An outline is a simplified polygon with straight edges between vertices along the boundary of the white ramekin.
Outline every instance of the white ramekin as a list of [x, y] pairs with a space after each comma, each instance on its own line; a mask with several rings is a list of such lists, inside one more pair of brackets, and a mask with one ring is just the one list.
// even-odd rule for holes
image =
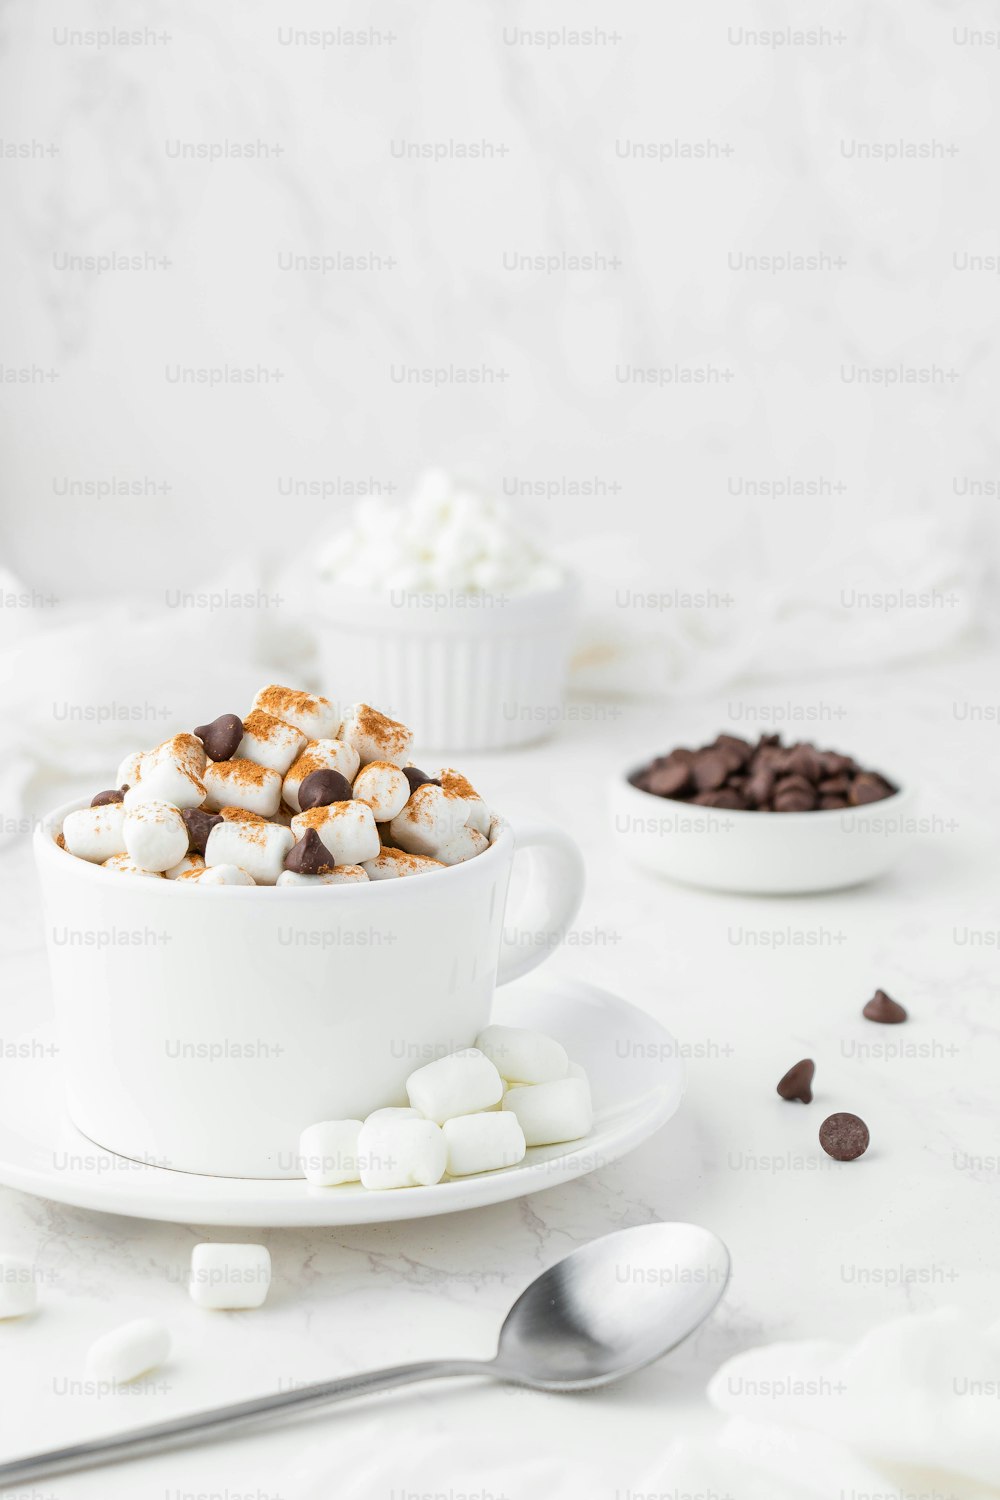
[[340, 702], [366, 701], [412, 727], [418, 747], [450, 753], [505, 749], [543, 738], [561, 718], [575, 615], [576, 589], [569, 581], [563, 587], [521, 595], [403, 592], [375, 596], [325, 584], [319, 592], [314, 620], [323, 691]]
[[[583, 862], [572, 840], [552, 825], [497, 826], [490, 849], [458, 866], [406, 879], [329, 887], [213, 887], [110, 872], [65, 853], [53, 838], [73, 804], [55, 812], [35, 834], [35, 853], [43, 893], [58, 1039], [70, 1118], [87, 1137], [119, 1155], [179, 1170], [223, 1176], [272, 1178], [301, 1176], [296, 1157], [301, 1130], [322, 1119], [363, 1117], [376, 1107], [405, 1100], [405, 1079], [417, 1066], [472, 1042], [489, 1017], [494, 986], [523, 974], [547, 957], [574, 918], [583, 889]], [[550, 940], [530, 946], [505, 940], [505, 899], [516, 849], [527, 850], [529, 912], [518, 920]]]

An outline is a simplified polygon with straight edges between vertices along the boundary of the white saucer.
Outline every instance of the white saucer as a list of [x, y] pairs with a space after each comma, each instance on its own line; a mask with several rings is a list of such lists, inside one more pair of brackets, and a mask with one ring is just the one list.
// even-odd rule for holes
[[674, 1041], [658, 1022], [622, 999], [582, 983], [531, 978], [497, 991], [493, 1018], [497, 1023], [532, 1026], [558, 1038], [591, 1078], [596, 1123], [587, 1138], [565, 1145], [530, 1149], [518, 1167], [419, 1188], [372, 1193], [356, 1184], [321, 1190], [302, 1182], [219, 1178], [182, 1173], [134, 1162], [98, 1147], [77, 1131], [65, 1116], [54, 1035], [48, 1023], [32, 1026], [30, 1016], [19, 1036], [9, 1028], [0, 1062], [0, 1183], [45, 1198], [103, 1212], [183, 1223], [264, 1227], [347, 1225], [401, 1220], [473, 1208], [534, 1193], [605, 1166], [645, 1140], [678, 1109], [685, 1079]]

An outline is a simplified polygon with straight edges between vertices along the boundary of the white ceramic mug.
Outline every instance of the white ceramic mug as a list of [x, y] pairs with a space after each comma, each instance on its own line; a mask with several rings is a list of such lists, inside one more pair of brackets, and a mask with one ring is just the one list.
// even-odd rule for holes
[[[457, 867], [409, 878], [334, 887], [220, 888], [113, 873], [69, 855], [53, 837], [76, 802], [55, 812], [34, 836], [43, 893], [57, 1024], [70, 1118], [87, 1137], [117, 1154], [174, 1169], [213, 1175], [273, 1178], [299, 1176], [297, 1140], [304, 1127], [326, 1118], [360, 1118], [381, 1105], [406, 1102], [404, 1080], [417, 1066], [471, 1042], [489, 1019], [493, 989], [540, 964], [573, 921], [583, 892], [583, 862], [575, 844], [554, 826], [497, 823], [489, 850]], [[532, 878], [516, 929], [533, 941], [503, 940], [507, 891], [516, 850], [524, 850]]]

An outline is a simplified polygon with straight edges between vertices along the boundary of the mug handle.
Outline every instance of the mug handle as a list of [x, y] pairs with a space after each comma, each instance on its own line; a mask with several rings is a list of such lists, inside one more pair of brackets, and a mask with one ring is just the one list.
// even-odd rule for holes
[[555, 825], [544, 821], [515, 821], [511, 824], [515, 840], [515, 860], [522, 851], [527, 855], [528, 873], [527, 890], [514, 915], [513, 942], [508, 936], [510, 929], [506, 913], [497, 976], [497, 985], [505, 984], [531, 971], [547, 958], [569, 929], [579, 909], [584, 890], [585, 870], [582, 854], [575, 842]]

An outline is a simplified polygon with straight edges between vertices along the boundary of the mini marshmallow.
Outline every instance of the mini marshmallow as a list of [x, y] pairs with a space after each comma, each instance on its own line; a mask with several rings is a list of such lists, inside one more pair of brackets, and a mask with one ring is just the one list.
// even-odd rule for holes
[[400, 813], [390, 821], [389, 827], [392, 840], [407, 852], [439, 859], [439, 850], [464, 829], [468, 815], [468, 808], [462, 799], [447, 796], [442, 788], [428, 782], [417, 787]]
[[540, 1032], [526, 1028], [491, 1025], [477, 1036], [475, 1044], [495, 1065], [504, 1080], [518, 1084], [541, 1084], [567, 1077], [570, 1067], [568, 1055], [561, 1044]]
[[442, 862], [384, 846], [375, 860], [365, 861], [364, 868], [371, 880], [381, 880], [407, 877], [445, 868]]
[[307, 737], [295, 727], [256, 708], [244, 721], [244, 736], [233, 758], [242, 758], [276, 771], [283, 777], [298, 756], [306, 743]]
[[483, 1111], [503, 1098], [503, 1082], [495, 1065], [476, 1048], [467, 1048], [438, 1059], [414, 1071], [405, 1082], [410, 1105], [420, 1110], [426, 1118], [439, 1124], [453, 1117]]
[[94, 1379], [115, 1383], [127, 1383], [159, 1365], [168, 1357], [171, 1341], [167, 1329], [155, 1319], [141, 1318], [122, 1325], [99, 1338], [89, 1348], [86, 1358], [86, 1370]]
[[539, 1146], [575, 1140], [587, 1134], [594, 1122], [589, 1085], [585, 1078], [567, 1077], [556, 1081], [513, 1088], [504, 1095], [503, 1110], [517, 1115], [528, 1146]]
[[281, 797], [281, 776], [274, 770], [245, 759], [236, 758], [228, 761], [212, 762], [205, 767], [204, 782], [207, 792], [207, 809], [216, 811], [226, 807], [241, 808], [267, 818], [273, 817], [277, 813]]
[[440, 1181], [445, 1171], [447, 1152], [444, 1136], [438, 1125], [427, 1119], [382, 1117], [365, 1121], [358, 1138], [358, 1146], [361, 1182], [368, 1189], [389, 1189], [432, 1185]]
[[141, 751], [136, 751], [124, 759], [119, 766], [116, 776], [116, 786], [120, 788], [124, 786], [133, 786], [138, 778], [140, 766], [145, 754]]
[[31, 1262], [17, 1257], [0, 1256], [0, 1320], [23, 1316], [34, 1311], [37, 1305], [37, 1292], [34, 1266]]
[[358, 752], [362, 766], [379, 760], [402, 767], [407, 762], [414, 736], [406, 726], [385, 716], [367, 704], [359, 703], [350, 707], [345, 713], [339, 736]]
[[79, 810], [67, 815], [62, 826], [64, 845], [68, 852], [90, 862], [103, 863], [111, 857], [125, 853], [124, 828], [125, 809], [122, 803], [109, 803], [104, 805]]
[[260, 690], [253, 699], [252, 710], [260, 710], [293, 726], [310, 739], [336, 738], [341, 719], [338, 710], [327, 698], [273, 684]]
[[352, 747], [337, 739], [320, 739], [309, 741], [298, 758], [290, 767], [285, 777], [282, 792], [283, 800], [296, 812], [300, 811], [298, 795], [302, 781], [314, 771], [324, 769], [338, 770], [349, 782], [353, 780], [359, 769], [360, 761], [357, 751]]
[[499, 1112], [472, 1114], [446, 1120], [442, 1127], [447, 1149], [447, 1171], [450, 1176], [462, 1176], [513, 1166], [524, 1158], [526, 1150], [525, 1138], [516, 1114]]
[[459, 864], [484, 852], [489, 846], [489, 840], [474, 827], [465, 827], [458, 830], [442, 843], [437, 850], [436, 858], [442, 865], [449, 866]]
[[257, 1244], [202, 1242], [192, 1249], [189, 1288], [191, 1299], [199, 1306], [217, 1310], [250, 1309], [261, 1307], [267, 1296], [271, 1279], [271, 1259], [267, 1248]]
[[353, 785], [354, 799], [367, 803], [371, 808], [377, 822], [388, 822], [402, 811], [410, 795], [409, 782], [399, 767], [385, 761], [371, 761], [357, 775]]
[[368, 803], [349, 801], [312, 808], [293, 817], [291, 827], [296, 840], [301, 839], [309, 828], [314, 829], [320, 839], [332, 855], [336, 865], [360, 865], [377, 857], [380, 851], [379, 837], [374, 817]]
[[201, 885], [228, 886], [254, 886], [256, 883], [251, 875], [244, 869], [233, 864], [221, 864], [208, 867], [194, 878]]
[[148, 871], [161, 872], [179, 863], [188, 851], [189, 843], [188, 829], [177, 807], [163, 801], [150, 800], [129, 807], [124, 811], [123, 834], [126, 851], [137, 864]]
[[223, 811], [223, 821], [213, 827], [205, 844], [205, 866], [235, 865], [247, 872], [257, 885], [275, 885], [282, 871], [284, 860], [295, 842], [292, 830], [240, 809], [227, 807]]
[[332, 1186], [360, 1180], [358, 1140], [362, 1127], [361, 1120], [347, 1119], [320, 1122], [309, 1127], [301, 1133], [299, 1140], [299, 1159], [304, 1177], [311, 1185], [323, 1187]]
[[141, 866], [126, 853], [122, 853], [114, 856], [102, 862], [102, 868], [118, 873], [136, 875], [154, 878], [163, 878], [163, 873], [149, 870]]
[[208, 758], [203, 743], [192, 733], [180, 733], [156, 746], [149, 756], [156, 761], [171, 760], [183, 765], [196, 777], [201, 778], [206, 766]]
[[486, 803], [475, 790], [464, 775], [451, 768], [443, 768], [439, 773], [442, 789], [447, 797], [459, 799], [468, 810], [465, 823], [488, 838], [491, 826], [491, 813]]
[[352, 883], [367, 882], [369, 878], [364, 866], [352, 865], [337, 866], [333, 871], [325, 874], [309, 875], [287, 870], [283, 870], [275, 883], [279, 886], [304, 885], [335, 885]]
[[139, 767], [138, 778], [125, 794], [124, 803], [126, 808], [148, 801], [166, 802], [178, 808], [200, 807], [206, 800], [206, 788], [202, 780], [185, 765], [168, 757], [159, 760], [153, 756], [146, 756]]
[[194, 853], [189, 853], [179, 863], [165, 871], [165, 878], [173, 880], [187, 876], [200, 874], [206, 867], [204, 858], [200, 854]]

